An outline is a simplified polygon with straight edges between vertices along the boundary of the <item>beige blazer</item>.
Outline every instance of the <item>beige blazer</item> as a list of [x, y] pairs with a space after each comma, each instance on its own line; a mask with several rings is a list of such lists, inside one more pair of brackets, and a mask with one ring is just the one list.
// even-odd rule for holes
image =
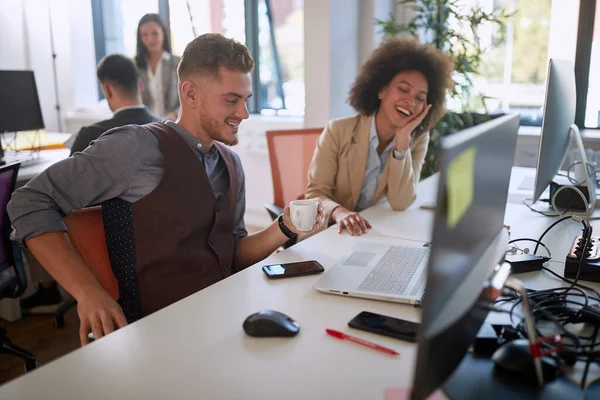
[[[323, 202], [325, 221], [329, 221], [333, 209], [340, 205], [354, 211], [359, 198], [363, 184], [369, 146], [369, 136], [372, 116], [356, 115], [331, 121], [320, 136], [309, 169], [306, 197], [319, 199]], [[411, 145], [403, 159], [399, 160], [394, 158], [391, 152], [385, 165], [373, 201], [373, 205], [385, 197], [394, 210], [404, 210], [413, 203], [416, 197], [416, 186], [419, 180], [429, 141], [429, 132], [419, 135], [413, 136]]]

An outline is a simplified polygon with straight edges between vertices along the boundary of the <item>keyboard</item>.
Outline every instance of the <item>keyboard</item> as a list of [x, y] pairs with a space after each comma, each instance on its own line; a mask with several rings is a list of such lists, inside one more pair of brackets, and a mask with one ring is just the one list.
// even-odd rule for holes
[[363, 282], [359, 285], [358, 290], [372, 292], [390, 294], [403, 294], [424, 259], [430, 252], [429, 248], [423, 247], [405, 247], [391, 246]]
[[29, 154], [20, 154], [13, 152], [6, 152], [2, 159], [7, 165], [16, 163], [20, 163], [21, 168], [40, 163], [46, 160], [38, 154], [34, 156], [35, 155]]

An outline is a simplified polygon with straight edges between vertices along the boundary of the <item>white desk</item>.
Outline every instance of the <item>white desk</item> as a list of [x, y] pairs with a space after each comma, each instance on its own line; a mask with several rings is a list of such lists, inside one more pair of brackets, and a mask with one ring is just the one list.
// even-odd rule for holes
[[69, 157], [70, 149], [66, 148], [62, 149], [42, 150], [38, 153], [41, 158], [40, 162], [19, 168], [17, 180], [17, 187], [23, 186], [23, 185], [36, 176], [55, 163]]
[[[327, 270], [361, 241], [374, 241], [395, 244], [405, 244], [430, 238], [432, 212], [418, 209], [417, 203], [408, 212], [394, 213], [383, 204], [365, 212], [374, 228], [368, 235], [357, 237], [339, 234], [332, 228], [152, 315], [1, 387], [0, 399], [24, 399], [35, 398], [58, 399], [84, 398], [91, 399], [163, 399], [167, 398], [190, 399], [289, 399], [325, 398], [330, 399], [382, 399], [386, 387], [411, 385], [417, 346], [405, 342], [348, 329], [347, 322], [363, 309], [411, 320], [419, 320], [419, 309], [406, 305], [323, 294], [312, 288], [319, 276], [309, 276], [276, 281], [266, 279], [260, 268], [263, 264], [316, 258]], [[250, 338], [243, 333], [242, 323], [248, 315], [263, 309], [274, 309], [284, 312], [299, 322], [302, 331], [294, 338]], [[401, 358], [392, 358], [369, 349], [329, 337], [325, 333], [326, 328], [339, 329], [395, 349], [401, 353]], [[507, 217], [510, 221], [517, 212], [513, 229], [529, 234], [541, 233], [542, 223], [527, 224], [537, 218], [532, 212], [521, 214], [510, 206]], [[546, 273], [520, 275], [530, 287], [556, 286], [561, 283]], [[391, 232], [392, 227], [397, 236], [404, 235], [413, 241], [376, 235]], [[432, 191], [433, 179], [424, 183], [418, 191]]]

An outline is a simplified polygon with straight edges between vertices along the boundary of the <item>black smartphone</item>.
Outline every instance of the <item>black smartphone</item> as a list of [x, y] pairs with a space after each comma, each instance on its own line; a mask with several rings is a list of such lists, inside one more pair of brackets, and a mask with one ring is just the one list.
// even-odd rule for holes
[[267, 276], [269, 278], [273, 279], [315, 274], [323, 272], [324, 270], [323, 266], [315, 260], [308, 261], [303, 261], [283, 264], [267, 265], [262, 267], [263, 271]]
[[413, 322], [369, 312], [363, 311], [350, 321], [348, 325], [353, 328], [387, 336], [412, 342], [416, 342], [420, 324]]

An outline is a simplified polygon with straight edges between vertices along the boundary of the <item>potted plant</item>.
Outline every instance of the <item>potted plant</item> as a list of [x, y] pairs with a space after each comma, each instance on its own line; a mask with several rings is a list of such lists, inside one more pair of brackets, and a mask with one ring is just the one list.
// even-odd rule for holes
[[[405, 25], [397, 23], [395, 15], [391, 12], [386, 20], [376, 20], [376, 24], [380, 27], [385, 36], [396, 36], [402, 34], [408, 34], [423, 43], [432, 45], [446, 53], [453, 61], [455, 70], [454, 77], [456, 86], [448, 96], [449, 111], [430, 132], [430, 142], [422, 172], [421, 178], [425, 178], [438, 170], [437, 156], [441, 137], [484, 122], [494, 117], [488, 113], [485, 102], [485, 96], [473, 92], [473, 84], [472, 77], [479, 74], [484, 53], [490, 48], [503, 42], [505, 38], [506, 22], [512, 15], [505, 10], [496, 8], [488, 13], [480, 8], [465, 8], [460, 0], [402, 0], [397, 3], [415, 11], [415, 17]], [[481, 43], [478, 32], [484, 24], [491, 24], [496, 31], [493, 42], [486, 46]]]

